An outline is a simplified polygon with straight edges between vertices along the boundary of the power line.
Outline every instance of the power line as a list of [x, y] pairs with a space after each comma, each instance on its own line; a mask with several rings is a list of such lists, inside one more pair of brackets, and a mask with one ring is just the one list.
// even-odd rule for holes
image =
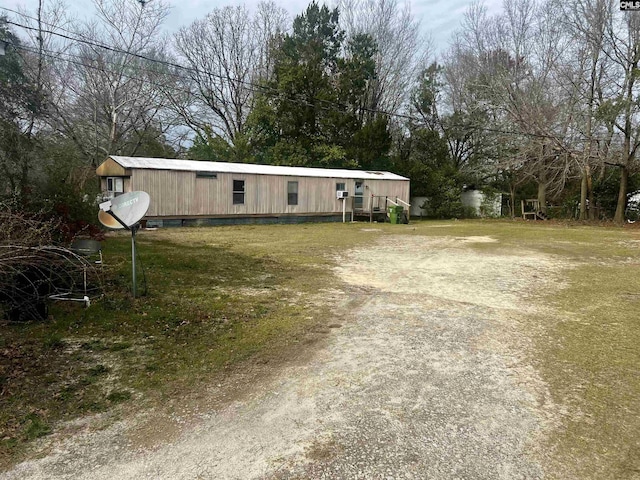
[[[66, 52], [59, 52], [48, 50], [41, 50], [20, 45], [22, 46], [13, 46], [15, 48], [35, 54], [40, 54], [48, 58], [57, 60], [64, 56], [63, 60], [71, 64], [84, 68], [92, 69], [101, 73], [105, 73], [105, 69], [86, 62], [87, 58], [83, 56]], [[195, 90], [182, 88], [174, 84], [168, 84], [140, 77], [135, 77], [122, 72], [118, 72], [120, 76], [153, 86], [169, 89], [191, 95], [197, 95], [201, 93]], [[154, 71], [137, 66], [130, 66], [126, 68], [136, 71], [147, 73], [152, 73], [171, 76], [183, 80], [185, 78], [175, 73], [165, 71], [163, 72]], [[310, 107], [316, 107], [311, 103], [301, 100], [297, 100], [284, 97], [282, 100], [295, 103], [297, 105], [303, 104]], [[122, 65], [104, 60], [102, 64], [119, 67]], [[337, 112], [324, 107], [317, 107], [323, 110]], [[73, 57], [78, 60], [72, 60]], [[341, 111], [338, 113], [346, 113]], [[257, 91], [251, 90], [255, 93]]]
[[[310, 107], [315, 108], [319, 106], [302, 99], [293, 99], [285, 97], [280, 97], [280, 92], [271, 87], [240, 79], [225, 76], [172, 62], [122, 50], [120, 49], [84, 39], [80, 39], [49, 30], [40, 29], [8, 20], [9, 24], [32, 31], [36, 31], [58, 36], [65, 39], [104, 49], [108, 51], [125, 55], [129, 55], [152, 63], [157, 63], [166, 66], [198, 74], [202, 74], [217, 78], [223, 82], [234, 83], [240, 83], [253, 93], [269, 91], [278, 96], [283, 100]], [[418, 118], [407, 115], [363, 107], [363, 110], [369, 113], [378, 114], [412, 120], [419, 120]], [[315, 100], [330, 107], [339, 107], [343, 109], [347, 109], [348, 105], [338, 103], [323, 99], [316, 99]], [[164, 72], [170, 75], [176, 75], [169, 72]]]
[[5, 7], [0, 6], [0, 9], [4, 10], [28, 19], [33, 20], [49, 27], [51, 27], [75, 36], [86, 39], [87, 37], [77, 32], [74, 32], [58, 25], [50, 23], [38, 18], [19, 11], [15, 10]]
[[[14, 46], [14, 48], [36, 54], [41, 54], [46, 57], [51, 59], [58, 60], [62, 57], [71, 57], [62, 60], [77, 66], [94, 70], [103, 73], [106, 71], [102, 68], [85, 62], [73, 60], [70, 58], [76, 58], [80, 60], [86, 59], [80, 55], [76, 55], [65, 52], [59, 52], [47, 50], [40, 51], [40, 50], [24, 46]], [[191, 90], [187, 90], [173, 85], [169, 85], [140, 77], [136, 77], [120, 72], [123, 77], [158, 87], [172, 88], [183, 93], [194, 94], [196, 93]], [[147, 73], [159, 73], [135, 67], [128, 67], [133, 70], [144, 71]], [[103, 62], [108, 65], [117, 66], [117, 64], [110, 62]]]
[[[6, 23], [28, 30], [52, 35], [72, 41], [150, 62], [200, 75], [217, 78], [224, 83], [233, 84], [242, 84], [249, 92], [256, 93], [270, 92], [284, 101], [292, 102], [297, 105], [301, 105], [336, 112], [302, 99], [295, 99], [281, 96], [279, 91], [272, 87], [245, 80], [222, 75], [177, 63], [127, 51], [91, 40], [79, 34], [51, 24], [46, 22], [40, 22], [68, 33], [68, 35], [50, 30], [41, 29], [6, 19]], [[464, 125], [449, 125], [454, 128], [462, 128], [507, 135], [524, 136], [562, 141], [564, 137], [522, 131], [516, 132], [488, 127]], [[412, 121], [421, 122], [420, 118], [413, 115], [393, 112], [365, 107], [359, 107], [365, 112], [376, 115], [381, 115]], [[314, 98], [316, 102], [325, 104], [329, 107], [338, 108], [343, 114], [350, 106], [324, 99]], [[0, 7], [2, 9], [36, 21], [36, 18], [5, 7]], [[174, 86], [169, 86], [157, 83], [156, 86], [163, 86], [194, 95], [198, 93], [190, 90], [182, 90]], [[127, 67], [148, 73], [160, 73], [139, 67]], [[184, 79], [184, 78], [170, 71], [166, 71], [161, 73]], [[67, 60], [83, 67], [93, 68], [83, 63], [81, 64]], [[54, 58], [52, 54], [48, 54], [49, 57]], [[74, 54], [63, 53], [70, 56]]]
[[[5, 21], [7, 23], [28, 30], [45, 33], [69, 40], [113, 52], [134, 57], [148, 62], [155, 63], [196, 74], [217, 78], [223, 82], [234, 83], [238, 83], [248, 87], [248, 90], [255, 93], [261, 91], [270, 90], [278, 93], [274, 88], [237, 78], [226, 76], [173, 62], [152, 57], [124, 50], [90, 40], [78, 34], [59, 27], [55, 27], [70, 34], [71, 35], [67, 35], [50, 30], [41, 29], [9, 20]], [[5, 10], [13, 12], [34, 20], [38, 19], [27, 15], [21, 14], [5, 7], [0, 7]], [[329, 101], [321, 99], [316, 99], [317, 101], [327, 103], [333, 103]], [[333, 104], [335, 107], [339, 104]]]

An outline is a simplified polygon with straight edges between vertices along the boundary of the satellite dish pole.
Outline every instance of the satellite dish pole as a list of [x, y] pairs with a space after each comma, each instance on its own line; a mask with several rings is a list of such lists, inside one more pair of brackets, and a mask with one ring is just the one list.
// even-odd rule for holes
[[136, 236], [136, 232], [140, 224], [138, 223], [130, 227], [131, 233], [131, 240], [132, 262], [132, 293], [134, 300], [136, 297], [137, 286], [136, 263], [136, 242], [135, 244]]
[[149, 207], [150, 201], [150, 197], [146, 192], [140, 191], [134, 191], [119, 196], [111, 200], [104, 202], [99, 205], [98, 219], [105, 227], [113, 229], [125, 229], [131, 231], [132, 267], [132, 292], [134, 299], [136, 296], [137, 287], [136, 264], [136, 232], [140, 225], [139, 222], [146, 213]]

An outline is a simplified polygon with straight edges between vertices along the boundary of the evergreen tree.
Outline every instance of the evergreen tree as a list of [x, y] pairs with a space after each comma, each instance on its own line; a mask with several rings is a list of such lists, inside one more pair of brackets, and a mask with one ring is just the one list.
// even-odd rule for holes
[[42, 103], [36, 87], [25, 72], [24, 58], [19, 53], [20, 41], [16, 35], [7, 27], [5, 19], [0, 18], [0, 38], [6, 39], [9, 45], [4, 55], [0, 56], [0, 194], [5, 195], [9, 194], [23, 197], [30, 189], [30, 175], [34, 157], [33, 153], [34, 143], [32, 136], [23, 127], [28, 124], [31, 118], [38, 115], [42, 112]]
[[376, 45], [369, 35], [357, 35], [344, 46], [344, 33], [338, 25], [338, 9], [330, 10], [326, 5], [320, 6], [313, 1], [305, 12], [294, 20], [292, 33], [284, 36], [276, 53], [273, 79], [267, 83], [262, 96], [257, 103], [249, 123], [253, 142], [261, 163], [331, 167], [366, 167], [387, 164], [387, 151], [391, 143], [386, 120], [375, 119], [367, 125], [364, 106], [367, 82], [374, 77]]

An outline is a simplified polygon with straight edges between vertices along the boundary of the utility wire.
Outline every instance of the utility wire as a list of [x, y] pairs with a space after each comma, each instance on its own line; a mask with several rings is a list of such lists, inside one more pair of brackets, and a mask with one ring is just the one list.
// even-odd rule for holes
[[[55, 59], [59, 59], [62, 57], [64, 61], [77, 66], [94, 70], [101, 73], [105, 73], [105, 69], [87, 62], [87, 57], [66, 52], [58, 52], [47, 50], [42, 51], [26, 46], [14, 46], [14, 48], [36, 54], [40, 54], [48, 58]], [[169, 89], [190, 95], [197, 95], [201, 92], [177, 86], [174, 84], [168, 84], [136, 76], [132, 76], [121, 72], [117, 72], [121, 77], [150, 85], [154, 87]], [[132, 66], [128, 66], [129, 69], [146, 73], [151, 73], [175, 77], [184, 81], [184, 76], [169, 72], [161, 72], [149, 70], [142, 67]], [[305, 104], [305, 106], [314, 107], [327, 111], [335, 113], [336, 110], [320, 106], [316, 106], [311, 103], [286, 97], [281, 100], [292, 102], [297, 105]], [[120, 64], [103, 60], [103, 64], [120, 67]], [[344, 114], [347, 112], [338, 111], [338, 113]], [[72, 57], [78, 59], [73, 61]]]
[[[271, 90], [275, 93], [279, 93], [274, 88], [237, 78], [222, 75], [192, 67], [169, 61], [151, 57], [137, 53], [131, 52], [83, 38], [76, 38], [77, 34], [73, 33], [72, 36], [60, 33], [50, 30], [46, 30], [19, 23], [8, 19], [6, 23], [28, 30], [45, 33], [76, 42], [113, 52], [134, 57], [145, 61], [159, 64], [176, 69], [182, 70], [200, 75], [217, 78], [224, 82], [241, 84], [247, 87], [249, 91], [255, 92], [267, 90]], [[337, 106], [336, 103], [321, 99], [315, 100]], [[380, 111], [380, 113], [390, 113]]]
[[[44, 56], [56, 60], [62, 59], [71, 64], [81, 67], [97, 71], [101, 73], [107, 73], [104, 68], [92, 64], [82, 60], [91, 60], [83, 56], [66, 52], [62, 52], [47, 50], [41, 52], [37, 49], [20, 45], [13, 48], [35, 54], [41, 54]], [[198, 93], [192, 90], [179, 87], [175, 85], [169, 85], [138, 76], [132, 76], [126, 73], [118, 72], [122, 77], [157, 87], [170, 88], [183, 93], [194, 95]], [[140, 67], [130, 66], [127, 68], [138, 72], [151, 73], [173, 76], [184, 79], [185, 78], [169, 72], [159, 72], [146, 69]], [[116, 66], [120, 66], [113, 62], [104, 61], [104, 65]]]
[[[327, 107], [319, 106], [303, 99], [298, 99], [279, 96], [280, 92], [274, 88], [247, 81], [224, 76], [171, 62], [166, 61], [128, 52], [117, 48], [106, 46], [93, 42], [78, 39], [54, 32], [42, 31], [64, 38], [125, 55], [130, 55], [153, 63], [157, 63], [195, 73], [203, 73], [216, 78], [231, 85], [235, 82], [245, 85], [248, 91], [255, 93], [262, 93], [266, 90], [271, 92], [282, 100], [307, 107], [318, 108], [331, 112], [337, 111], [328, 107], [339, 107], [343, 110], [337, 110], [343, 113], [349, 106], [323, 99], [315, 99], [327, 105]], [[366, 112], [398, 117], [409, 120], [419, 121], [420, 119], [411, 115], [388, 112], [381, 110], [363, 108]], [[154, 71], [138, 66], [129, 66], [128, 68], [148, 73], [161, 74], [172, 76], [184, 80], [183, 76], [170, 71]], [[77, 58], [84, 61], [86, 57], [66, 52], [58, 52], [46, 51], [44, 55], [55, 59], [57, 55]], [[155, 86], [169, 88], [193, 95], [200, 93], [156, 82]], [[95, 67], [84, 62], [76, 62], [67, 59], [70, 63], [95, 70], [102, 71], [100, 67]], [[26, 29], [39, 31], [39, 29], [9, 21], [7, 23]], [[21, 45], [19, 48], [37, 54], [41, 52]], [[104, 63], [120, 67], [119, 64], [103, 60]], [[153, 85], [155, 84], [145, 79], [138, 79], [147, 82]]]
[[[245, 80], [222, 75], [177, 63], [123, 50], [88, 39], [77, 33], [58, 27], [54, 27], [71, 35], [68, 35], [50, 30], [41, 29], [6, 19], [6, 23], [28, 30], [45, 33], [69, 40], [116, 53], [131, 56], [149, 62], [154, 63], [200, 75], [217, 78], [223, 82], [230, 84], [243, 84], [251, 93], [258, 93], [271, 92], [282, 100], [313, 108], [322, 108], [318, 105], [303, 99], [296, 99], [280, 96], [280, 92], [274, 88]], [[454, 124], [447, 127], [454, 128], [463, 128], [507, 135], [522, 136], [537, 138], [551, 139], [555, 141], [564, 140], [564, 138], [546, 134], [520, 131], [518, 132], [476, 125], [461, 125]], [[419, 122], [423, 120], [417, 116], [364, 107], [360, 108], [367, 113], [376, 114]], [[315, 98], [314, 100], [330, 107], [338, 108], [343, 111], [348, 109], [348, 105], [342, 104], [328, 100]], [[161, 73], [185, 79], [179, 75], [171, 72], [158, 72], [136, 67], [129, 67], [150, 73]], [[0, 7], [2, 9], [36, 21], [36, 18], [5, 7]], [[196, 96], [199, 92], [176, 89]], [[160, 83], [155, 85], [177, 89]], [[93, 68], [83, 63], [79, 66]], [[336, 112], [332, 109], [323, 108], [327, 111]], [[47, 56], [55, 58], [50, 52]], [[46, 25], [53, 26], [52, 24], [41, 22]]]

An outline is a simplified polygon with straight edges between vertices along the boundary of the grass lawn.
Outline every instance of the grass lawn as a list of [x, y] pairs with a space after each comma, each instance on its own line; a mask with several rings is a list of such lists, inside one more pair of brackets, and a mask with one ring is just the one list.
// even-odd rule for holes
[[23, 458], [31, 440], [50, 433], [62, 421], [97, 412], [119, 412], [156, 405], [204, 386], [226, 369], [241, 368], [249, 362], [283, 362], [313, 338], [312, 331], [331, 317], [325, 307], [308, 308], [307, 300], [334, 282], [330, 269], [335, 253], [374, 241], [387, 234], [451, 236], [488, 235], [500, 240], [498, 244], [477, 244], [476, 248], [539, 251], [575, 266], [566, 271], [566, 288], [543, 292], [544, 301], [557, 312], [528, 319], [535, 347], [530, 359], [548, 385], [554, 402], [570, 407], [560, 426], [547, 443], [561, 463], [584, 478], [632, 478], [640, 472], [640, 317], [637, 312], [640, 300], [640, 230], [512, 221], [462, 221], [454, 222], [418, 222], [409, 226], [374, 225], [374, 232], [365, 224], [318, 224], [166, 229], [139, 233], [138, 247], [148, 284], [148, 294], [133, 301], [127, 293], [130, 282], [130, 241], [127, 235], [112, 236], [103, 244], [109, 295], [86, 310], [75, 305], [57, 304], [48, 323], [0, 324], [0, 468]]
[[163, 404], [177, 395], [194, 391], [228, 368], [240, 368], [245, 361], [270, 362], [286, 361], [299, 345], [307, 344], [314, 338], [313, 331], [329, 315], [320, 307], [308, 308], [307, 300], [332, 282], [331, 272], [326, 268], [335, 252], [376, 237], [373, 233], [361, 232], [357, 225], [285, 225], [171, 229], [138, 233], [138, 250], [148, 285], [147, 294], [134, 300], [130, 297], [130, 236], [123, 234], [110, 237], [103, 245], [108, 295], [87, 309], [68, 304], [57, 304], [52, 307], [50, 320], [44, 323], [0, 324], [0, 467], [5, 467], [24, 457], [30, 441], [51, 432], [55, 424], [88, 414], [108, 411], [112, 413], [131, 407], [141, 408]]

